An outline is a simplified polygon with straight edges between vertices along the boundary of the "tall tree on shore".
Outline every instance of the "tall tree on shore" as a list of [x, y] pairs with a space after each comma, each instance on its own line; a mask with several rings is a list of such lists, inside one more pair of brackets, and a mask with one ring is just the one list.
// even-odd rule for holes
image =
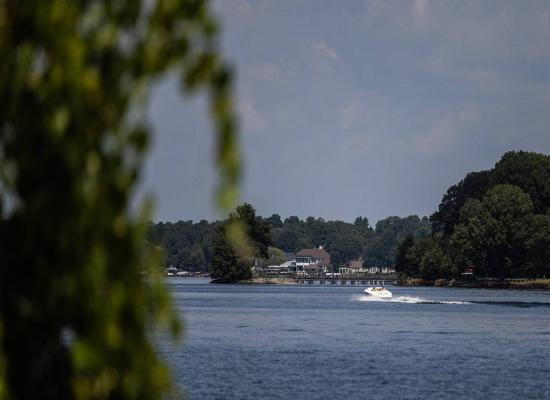
[[516, 186], [510, 185], [497, 185], [488, 191], [481, 201], [473, 199], [467, 201], [461, 211], [460, 222], [455, 229], [451, 242], [457, 264], [464, 266], [471, 263], [476, 266], [476, 270], [479, 274], [502, 278], [521, 275], [529, 261], [528, 243], [533, 234], [533, 204], [529, 196]]
[[441, 236], [446, 240], [450, 238], [459, 222], [461, 209], [469, 199], [476, 199], [481, 200], [488, 190], [497, 184], [510, 184], [518, 187], [530, 196], [533, 203], [533, 211], [537, 214], [546, 214], [550, 209], [550, 155], [521, 151], [512, 151], [504, 154], [491, 170], [472, 172], [457, 184], [450, 187], [443, 197], [438, 209], [430, 218], [432, 225], [432, 233]]
[[414, 237], [412, 234], [408, 234], [399, 244], [397, 248], [395, 259], [395, 266], [396, 272], [408, 276], [415, 276], [416, 272], [412, 266], [407, 256], [408, 251], [414, 246]]
[[467, 174], [465, 178], [456, 185], [451, 186], [445, 194], [437, 210], [430, 218], [433, 234], [440, 234], [447, 238], [453, 233], [455, 226], [459, 223], [460, 215], [460, 211], [468, 199], [481, 199], [482, 197], [491, 186], [492, 182], [492, 178], [491, 171], [481, 171]]
[[[413, 245], [409, 247], [405, 254], [405, 258], [407, 265], [406, 276], [413, 277], [417, 277], [421, 276], [421, 271], [424, 260], [424, 268], [422, 273], [423, 277], [426, 277], [432, 273], [433, 267], [430, 263], [429, 267], [430, 271], [427, 275], [426, 270], [428, 270], [425, 258], [426, 254], [434, 252], [434, 249], [438, 247], [436, 241], [431, 237], [425, 237], [415, 240]], [[433, 257], [428, 260], [432, 261]]]
[[250, 279], [252, 276], [250, 266], [241, 261], [236, 251], [228, 238], [227, 225], [224, 225], [218, 229], [214, 244], [212, 263], [210, 270], [210, 275], [216, 282], [223, 283], [233, 283], [242, 280]]
[[533, 233], [527, 243], [528, 252], [531, 262], [529, 266], [529, 276], [540, 278], [550, 278], [550, 215], [535, 215], [533, 219], [532, 229]]
[[451, 265], [447, 256], [438, 245], [434, 245], [425, 252], [421, 259], [419, 267], [419, 274], [421, 278], [430, 280], [440, 278], [445, 278], [452, 275]]
[[[242, 280], [248, 279], [252, 276], [250, 262], [246, 260], [247, 256], [252, 257], [269, 258], [268, 249], [272, 243], [271, 234], [271, 225], [266, 221], [256, 216], [254, 208], [248, 202], [238, 206], [234, 212], [230, 214], [229, 218], [218, 231], [214, 244], [214, 251], [210, 273], [212, 278], [219, 283], [233, 283]], [[247, 236], [242, 241], [245, 246], [239, 250], [235, 248], [235, 243], [231, 240], [230, 231], [236, 226], [240, 226]]]
[[268, 247], [272, 245], [271, 227], [268, 221], [256, 216], [256, 211], [250, 203], [244, 203], [236, 208], [234, 213], [230, 214], [229, 220], [230, 224], [234, 220], [240, 223], [243, 227], [250, 244], [254, 256], [268, 258]]

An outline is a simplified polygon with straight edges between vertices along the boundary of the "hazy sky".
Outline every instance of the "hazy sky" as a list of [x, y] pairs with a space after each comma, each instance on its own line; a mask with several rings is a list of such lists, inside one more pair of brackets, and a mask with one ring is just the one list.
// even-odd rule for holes
[[[351, 221], [358, 215], [367, 216], [371, 222], [392, 215], [431, 214], [446, 190], [470, 171], [490, 168], [505, 151], [522, 149], [550, 153], [550, 1], [504, 0], [373, 1], [319, 0], [219, 0], [213, 5], [223, 25], [223, 52], [237, 70], [237, 92], [242, 129], [241, 142], [246, 170], [242, 198], [253, 204], [261, 215], [310, 216]], [[203, 99], [181, 99], [175, 81], [168, 78], [156, 87], [150, 109], [155, 135], [143, 185], [156, 199], [155, 220], [218, 218], [212, 200], [216, 179], [212, 153], [213, 136]]]

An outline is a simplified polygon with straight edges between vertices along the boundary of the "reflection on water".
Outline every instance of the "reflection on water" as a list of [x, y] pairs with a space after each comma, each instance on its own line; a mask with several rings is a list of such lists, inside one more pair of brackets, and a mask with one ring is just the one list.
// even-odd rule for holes
[[361, 287], [207, 285], [184, 279], [169, 280], [171, 290], [186, 322], [186, 340], [173, 346], [160, 336], [158, 342], [161, 353], [173, 367], [176, 382], [185, 386], [189, 399], [392, 399], [396, 398], [539, 399], [548, 398], [550, 386], [550, 292], [432, 288], [390, 288], [395, 297], [388, 299], [373, 299], [363, 295]]

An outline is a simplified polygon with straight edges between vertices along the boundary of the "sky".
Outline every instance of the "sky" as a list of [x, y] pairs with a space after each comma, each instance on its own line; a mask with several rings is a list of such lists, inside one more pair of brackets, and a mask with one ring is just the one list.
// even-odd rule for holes
[[[389, 216], [431, 215], [447, 188], [461, 180], [467, 172], [491, 168], [506, 150], [525, 150], [550, 153], [550, 1], [527, 0], [437, 0], [371, 0], [218, 0], [211, 4], [222, 25], [221, 49], [236, 72], [236, 95], [241, 127], [240, 142], [245, 169], [240, 200], [250, 202], [260, 215], [309, 216], [352, 221], [358, 216], [367, 216], [372, 223]], [[214, 136], [204, 97], [181, 97], [175, 78], [169, 76], [154, 87], [148, 115], [154, 129], [153, 144], [140, 188], [155, 198], [154, 219], [163, 221], [219, 219], [213, 199], [217, 176], [213, 161]]]

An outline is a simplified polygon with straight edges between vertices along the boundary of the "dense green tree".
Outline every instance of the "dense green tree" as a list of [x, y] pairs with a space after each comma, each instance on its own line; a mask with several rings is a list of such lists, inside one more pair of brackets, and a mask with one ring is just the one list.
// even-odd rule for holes
[[412, 269], [408, 259], [407, 254], [410, 248], [414, 247], [414, 237], [412, 234], [408, 234], [399, 244], [396, 251], [395, 262], [395, 268], [397, 273], [403, 274], [407, 276], [414, 276], [415, 271]]
[[430, 280], [431, 279], [444, 278], [452, 275], [452, 271], [450, 263], [447, 256], [438, 245], [434, 245], [434, 246], [426, 250], [421, 259], [419, 267], [419, 274], [421, 278]]
[[492, 170], [469, 173], [462, 181], [448, 189], [435, 213], [430, 217], [433, 233], [443, 235], [444, 239], [448, 239], [454, 231], [455, 226], [459, 223], [461, 209], [469, 199], [481, 199], [490, 188], [498, 184], [511, 184], [520, 188], [529, 195], [533, 202], [534, 212], [538, 214], [546, 214], [550, 208], [550, 156], [536, 153], [520, 151], [505, 153]]
[[532, 234], [528, 240], [527, 245], [527, 249], [530, 260], [527, 273], [530, 276], [540, 278], [546, 278], [550, 277], [550, 215], [535, 215], [532, 221]]
[[369, 218], [360, 216], [355, 219], [354, 224], [355, 226], [364, 231], [367, 231], [372, 230], [368, 219]]
[[300, 219], [296, 216], [291, 216], [287, 218], [284, 221], [285, 224], [298, 224], [300, 223]]
[[224, 283], [232, 283], [251, 278], [252, 274], [250, 267], [239, 256], [228, 238], [227, 225], [225, 225], [219, 228], [214, 244], [214, 249], [212, 263], [210, 271], [210, 275], [215, 282]]
[[250, 245], [253, 250], [253, 255], [259, 257], [268, 258], [268, 248], [272, 243], [271, 227], [269, 223], [261, 218], [256, 216], [256, 211], [249, 203], [245, 203], [237, 207], [235, 212], [231, 214], [229, 218], [230, 220], [234, 219], [241, 223], [250, 242]]
[[175, 223], [166, 223], [160, 222], [155, 224], [151, 223], [148, 230], [147, 238], [150, 243], [163, 248], [166, 256], [166, 266], [172, 266], [193, 271], [206, 272], [205, 267], [211, 263], [213, 252], [214, 240], [217, 230], [220, 225], [218, 221], [211, 223], [203, 220], [197, 223], [190, 221], [179, 221]]
[[192, 269], [196, 268], [200, 270], [204, 270], [205, 263], [206, 259], [203, 251], [201, 246], [196, 242], [192, 247], [190, 253], [188, 263], [184, 265], [188, 269]]
[[456, 185], [451, 186], [443, 197], [438, 209], [430, 218], [432, 225], [432, 232], [435, 234], [442, 234], [447, 237], [451, 235], [459, 221], [460, 215], [460, 211], [468, 199], [480, 199], [492, 185], [492, 177], [490, 171], [470, 172], [465, 178]]
[[497, 185], [488, 191], [482, 200], [468, 200], [461, 211], [460, 223], [456, 228], [451, 240], [451, 245], [454, 250], [455, 260], [460, 267], [471, 263], [475, 265], [477, 274], [493, 276], [504, 278], [510, 276], [522, 276], [525, 272], [525, 267], [528, 262], [528, 243], [533, 233], [533, 204], [529, 196], [518, 187], [511, 185]]
[[266, 220], [271, 224], [272, 228], [279, 228], [283, 226], [283, 223], [281, 218], [280, 215], [276, 214], [271, 214], [273, 215]]
[[283, 229], [279, 230], [274, 230], [274, 242], [277, 247], [287, 252], [295, 252], [298, 246], [298, 235], [296, 231], [292, 229]]
[[510, 184], [518, 187], [528, 194], [533, 204], [533, 211], [537, 214], [544, 214], [550, 211], [550, 156], [538, 153], [519, 151], [519, 152], [507, 152], [495, 166], [492, 172], [494, 184]]
[[419, 239], [415, 241], [414, 245], [410, 247], [406, 253], [407, 267], [408, 271], [408, 276], [415, 277], [420, 276], [422, 261], [427, 253], [434, 251], [437, 245], [433, 238], [429, 237], [425, 237]]
[[471, 264], [475, 265], [477, 275], [498, 277], [515, 276], [543, 276], [547, 273], [550, 256], [546, 250], [548, 221], [546, 217], [550, 215], [550, 156], [529, 152], [506, 152], [491, 170], [470, 173], [460, 182], [450, 188], [444, 196], [437, 212], [431, 216], [432, 232], [437, 239], [439, 245], [452, 261], [452, 266], [456, 272]]
[[270, 246], [268, 249], [268, 262], [272, 265], [280, 265], [287, 261], [285, 254], [282, 250], [275, 247]]
[[395, 256], [399, 242], [407, 235], [411, 234], [415, 237], [419, 238], [428, 236], [430, 231], [430, 225], [427, 218], [420, 219], [417, 215], [413, 215], [403, 218], [394, 216], [378, 221], [375, 228], [375, 234], [366, 246], [363, 257], [368, 264], [383, 265], [393, 265]]
[[[249, 203], [244, 203], [236, 208], [222, 227], [220, 227], [215, 238], [212, 262], [210, 270], [211, 277], [220, 283], [231, 283], [250, 278], [252, 276], [250, 259], [259, 258], [269, 258], [268, 249], [272, 243], [271, 234], [271, 227], [269, 223], [256, 216], [254, 208]], [[231, 240], [230, 231], [234, 226], [241, 226], [247, 237], [243, 239], [246, 243], [246, 250], [251, 254], [241, 254], [245, 251], [237, 251], [234, 241]]]
[[[286, 252], [296, 252], [303, 248], [309, 248], [323, 245], [331, 255], [332, 262], [336, 268], [349, 261], [362, 256], [367, 265], [393, 265], [395, 252], [398, 244], [408, 233], [417, 238], [429, 235], [430, 227], [428, 219], [411, 216], [403, 218], [395, 217], [380, 221], [376, 230], [372, 229], [366, 217], [359, 217], [352, 223], [340, 221], [326, 221], [321, 218], [313, 218], [303, 221], [295, 217], [286, 218], [283, 223], [279, 215], [275, 214], [265, 219], [256, 216], [252, 225], [252, 218], [247, 217], [254, 229], [247, 231], [251, 237], [263, 236], [257, 232], [271, 228], [272, 240], [274, 246]], [[168, 264], [184, 267], [193, 270], [199, 270], [202, 266], [193, 261], [191, 249], [198, 243], [204, 254], [205, 264], [210, 265], [212, 261], [213, 247], [213, 238], [216, 234], [216, 230], [221, 222], [207, 223], [203, 221], [197, 224], [190, 221], [180, 221], [176, 223], [160, 223], [151, 225], [149, 231], [149, 240], [155, 245], [164, 247], [168, 256]], [[243, 216], [252, 215], [250, 206], [246, 212], [243, 208]], [[255, 256], [265, 258], [265, 254], [260, 252]], [[187, 248], [188, 252], [181, 249]]]
[[361, 246], [362, 240], [360, 236], [356, 234], [335, 234], [330, 238], [329, 245], [325, 249], [330, 253], [332, 262], [336, 267], [344, 264], [348, 261], [357, 259], [361, 256], [362, 248]]

